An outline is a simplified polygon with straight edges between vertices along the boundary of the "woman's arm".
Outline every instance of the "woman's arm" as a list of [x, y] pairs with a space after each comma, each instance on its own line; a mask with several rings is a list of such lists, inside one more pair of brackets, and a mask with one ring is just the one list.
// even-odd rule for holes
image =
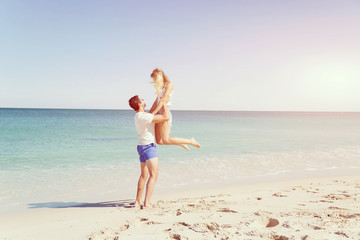
[[163, 96], [160, 100], [155, 109], [154, 109], [152, 113], [155, 114], [162, 108], [164, 104], [165, 104], [169, 101], [170, 97], [169, 96], [173, 89], [174, 88], [172, 83], [168, 83], [167, 85]]
[[154, 109], [156, 108], [157, 104], [158, 97], [157, 97], [154, 102], [150, 110], [149, 109], [149, 113], [153, 113]]

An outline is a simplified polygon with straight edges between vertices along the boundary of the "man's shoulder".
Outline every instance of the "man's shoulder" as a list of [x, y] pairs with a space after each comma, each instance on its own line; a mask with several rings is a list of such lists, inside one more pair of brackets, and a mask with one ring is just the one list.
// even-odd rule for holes
[[151, 118], [151, 120], [154, 116], [153, 114], [146, 112], [137, 112], [135, 115], [135, 119], [147, 119]]
[[141, 117], [144, 116], [152, 116], [154, 115], [148, 112], [136, 112], [135, 116]]

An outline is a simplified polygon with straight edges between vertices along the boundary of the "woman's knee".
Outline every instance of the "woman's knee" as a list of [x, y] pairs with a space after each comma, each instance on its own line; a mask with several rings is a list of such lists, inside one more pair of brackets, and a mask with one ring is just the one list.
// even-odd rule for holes
[[164, 138], [163, 137], [162, 142], [164, 145], [169, 145], [170, 143], [170, 139], [168, 138]]

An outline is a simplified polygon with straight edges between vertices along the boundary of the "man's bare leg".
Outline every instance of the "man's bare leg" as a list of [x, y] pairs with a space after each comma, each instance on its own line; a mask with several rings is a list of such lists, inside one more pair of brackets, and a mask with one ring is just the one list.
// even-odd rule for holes
[[150, 175], [149, 179], [147, 183], [146, 190], [144, 205], [145, 208], [152, 208], [151, 202], [151, 198], [158, 176], [158, 158], [154, 158], [146, 160], [146, 164], [148, 171]]
[[140, 162], [141, 174], [139, 178], [138, 183], [137, 193], [136, 200], [134, 204], [135, 206], [140, 205], [143, 192], [146, 180], [147, 180], [149, 173], [147, 166], [145, 162]]

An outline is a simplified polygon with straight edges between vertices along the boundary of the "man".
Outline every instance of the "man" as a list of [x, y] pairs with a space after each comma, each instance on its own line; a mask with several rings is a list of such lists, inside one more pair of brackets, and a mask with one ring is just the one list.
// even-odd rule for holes
[[169, 120], [168, 108], [166, 106], [163, 115], [154, 115], [154, 114], [145, 112], [145, 107], [146, 105], [143, 99], [136, 95], [129, 100], [129, 104], [136, 112], [134, 119], [136, 128], [138, 133], [139, 140], [137, 148], [138, 153], [140, 158], [140, 162], [141, 174], [138, 183], [137, 194], [135, 204], [135, 206], [140, 205], [141, 200], [145, 183], [150, 174], [146, 187], [145, 199], [144, 204], [144, 208], [153, 208], [150, 201], [158, 175], [158, 159], [156, 147], [155, 142], [155, 123], [163, 122]]

